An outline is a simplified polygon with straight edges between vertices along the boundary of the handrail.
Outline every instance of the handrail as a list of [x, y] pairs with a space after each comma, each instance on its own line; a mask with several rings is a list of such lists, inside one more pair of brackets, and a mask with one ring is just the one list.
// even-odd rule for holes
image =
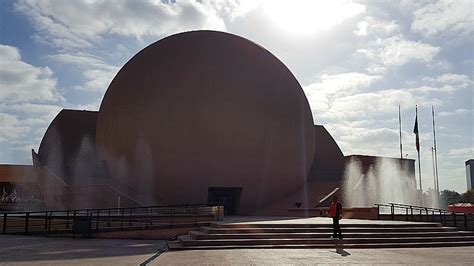
[[375, 204], [373, 205], [380, 206], [384, 206], [389, 207], [393, 205], [393, 206], [397, 207], [406, 208], [406, 207], [411, 208], [418, 210], [426, 210], [433, 211], [433, 210], [438, 212], [440, 211], [448, 213], [454, 213], [452, 212], [459, 213], [467, 213], [465, 212], [457, 211], [453, 211], [445, 209], [429, 207], [420, 206], [416, 205], [409, 205], [407, 204], [393, 203], [390, 202], [386, 204]]
[[417, 209], [421, 209], [425, 210], [426, 209], [430, 210], [443, 211], [448, 212], [452, 212], [452, 211], [444, 209], [431, 207], [427, 207], [415, 205], [402, 204], [398, 203], [393, 203], [389, 202], [388, 204], [390, 204], [403, 207], [412, 207]]
[[125, 228], [149, 228], [159, 226], [166, 226], [173, 227], [185, 223], [191, 223], [197, 225], [202, 222], [217, 220], [222, 220], [224, 208], [221, 203], [198, 203], [196, 204], [187, 204], [112, 208], [80, 209], [31, 211], [21, 212], [8, 212], [0, 213], [0, 234], [13, 233], [27, 234], [33, 232], [40, 233], [63, 232], [72, 232], [73, 236], [84, 226], [88, 227], [89, 236], [91, 231], [98, 232], [102, 230], [116, 229], [125, 230]]
[[[405, 215], [405, 219], [408, 221], [410, 216], [412, 221], [415, 221], [415, 217], [420, 217], [416, 220], [422, 221], [422, 216], [426, 216], [424, 221], [429, 222], [431, 217], [431, 222], [435, 222], [436, 219], [435, 212], [437, 216], [439, 212], [438, 221], [444, 226], [446, 226], [448, 222], [447, 217], [450, 217], [452, 214], [452, 221], [454, 226], [458, 228], [457, 217], [458, 215], [462, 215], [464, 222], [464, 227], [466, 230], [469, 226], [469, 222], [474, 221], [474, 220], [470, 220], [471, 214], [466, 212], [453, 211], [444, 209], [405, 204], [395, 203], [390, 202], [386, 204], [373, 204], [377, 206], [378, 220], [381, 216], [380, 207], [390, 207], [390, 212], [391, 220], [395, 220], [395, 216]], [[395, 213], [395, 208], [405, 209], [405, 214]], [[414, 211], [419, 211], [419, 215], [417, 212], [415, 215]]]
[[48, 210], [26, 211], [0, 211], [0, 214], [6, 214], [4, 213], [11, 214], [42, 213], [49, 212], [47, 213], [68, 212], [66, 211], [72, 212], [76, 211], [77, 212], [85, 212], [89, 211], [91, 212], [95, 211], [122, 210], [136, 209], [159, 208], [168, 208], [173, 207], [180, 208], [178, 207], [183, 207], [210, 206], [218, 206], [223, 204], [217, 203], [213, 204], [207, 203], [202, 203], [200, 204], [190, 204], [168, 205], [160, 205], [144, 206], [128, 207], [124, 207], [116, 208], [118, 207], [110, 208], [96, 208], [74, 209], [70, 209], [52, 210]]

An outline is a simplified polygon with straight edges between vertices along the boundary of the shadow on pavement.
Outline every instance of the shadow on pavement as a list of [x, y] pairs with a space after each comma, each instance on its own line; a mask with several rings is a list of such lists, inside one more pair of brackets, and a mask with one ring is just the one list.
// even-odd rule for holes
[[348, 256], [352, 254], [346, 251], [342, 248], [337, 248], [336, 251], [336, 253], [341, 255], [342, 256]]
[[335, 246], [336, 250], [335, 251], [331, 251], [331, 252], [335, 252], [335, 253], [339, 254], [344, 257], [347, 256], [351, 255], [352, 254], [344, 250], [344, 246], [342, 242], [342, 241], [338, 240], [340, 241], [335, 241]]
[[74, 239], [54, 237], [16, 236], [0, 236], [0, 262], [6, 263], [13, 262], [64, 260], [76, 259], [131, 256], [142, 255], [146, 257], [154, 255], [162, 249], [165, 245], [165, 241], [153, 240], [106, 239]]

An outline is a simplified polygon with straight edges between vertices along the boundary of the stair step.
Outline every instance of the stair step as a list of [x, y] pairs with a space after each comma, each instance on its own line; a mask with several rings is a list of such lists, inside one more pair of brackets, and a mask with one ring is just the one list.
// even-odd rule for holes
[[[250, 233], [244, 234], [209, 234], [199, 231], [190, 231], [189, 234], [191, 238], [196, 240], [219, 239], [269, 239], [292, 238], [326, 238], [333, 234], [332, 232], [324, 233]], [[474, 232], [442, 231], [440, 232], [386, 232], [380, 233], [366, 232], [346, 233], [343, 235], [347, 238], [370, 238], [403, 237], [436, 237], [459, 236], [474, 236]]]
[[[210, 227], [215, 228], [266, 228], [332, 228], [332, 223], [316, 224], [289, 224], [267, 223], [217, 223], [213, 222], [215, 223], [210, 223]], [[349, 227], [354, 228], [403, 228], [410, 227], [408, 228], [429, 227], [441, 227], [441, 223], [425, 223], [421, 222], [413, 223], [408, 222], [398, 223], [363, 223], [355, 224], [353, 223], [347, 224], [341, 223], [341, 228]]]
[[[303, 244], [281, 245], [233, 245], [211, 246], [183, 246], [178, 242], [169, 243], [170, 250], [192, 250], [215, 249], [303, 249], [326, 248], [335, 248], [335, 243], [321, 244]], [[471, 246], [474, 246], [474, 241], [455, 241], [451, 242], [433, 242], [411, 243], [378, 243], [344, 244], [341, 246], [345, 249], [355, 249], [392, 248], [416, 248], [439, 247]]]
[[243, 246], [266, 245], [288, 245], [311, 244], [319, 244], [334, 245], [335, 242], [341, 242], [344, 244], [380, 244], [384, 243], [395, 244], [420, 243], [429, 242], [473, 242], [474, 245], [474, 236], [455, 236], [438, 238], [440, 237], [416, 237], [394, 238], [346, 238], [341, 241], [336, 241], [329, 238], [318, 238], [296, 239], [292, 238], [288, 239], [230, 239], [195, 240], [188, 236], [180, 236], [178, 239], [183, 246]]
[[[229, 234], [252, 233], [332, 233], [332, 228], [276, 228], [215, 228], [204, 226], [205, 227], [200, 227], [200, 231], [211, 234]], [[346, 227], [342, 228], [343, 232], [349, 233], [350, 232], [433, 232], [452, 231], [456, 231], [457, 229], [453, 227], [417, 227], [391, 228], [366, 228]]]

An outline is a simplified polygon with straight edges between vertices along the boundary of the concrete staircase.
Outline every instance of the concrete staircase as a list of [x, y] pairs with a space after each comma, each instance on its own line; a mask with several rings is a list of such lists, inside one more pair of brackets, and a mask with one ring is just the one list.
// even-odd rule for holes
[[375, 223], [369, 221], [365, 223], [341, 224], [344, 240], [331, 240], [332, 225], [328, 223], [293, 224], [289, 223], [276, 224], [272, 223], [212, 223], [208, 226], [200, 227], [198, 231], [190, 231], [188, 235], [180, 236], [177, 242], [170, 244], [170, 249], [205, 249], [250, 248], [333, 248], [337, 245], [341, 245], [345, 248], [401, 248], [424, 247], [465, 246], [474, 246], [474, 231], [460, 231], [452, 227], [442, 227], [437, 223]]

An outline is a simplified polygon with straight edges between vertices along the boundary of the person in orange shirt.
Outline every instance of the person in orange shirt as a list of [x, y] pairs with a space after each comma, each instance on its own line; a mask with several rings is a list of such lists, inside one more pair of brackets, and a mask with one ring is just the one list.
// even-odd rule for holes
[[339, 238], [341, 241], [343, 238], [341, 230], [339, 223], [339, 221], [342, 217], [342, 206], [340, 202], [338, 202], [338, 200], [337, 196], [333, 196], [333, 200], [332, 201], [328, 212], [328, 216], [332, 217], [333, 221], [333, 234], [332, 238], [334, 239]]

